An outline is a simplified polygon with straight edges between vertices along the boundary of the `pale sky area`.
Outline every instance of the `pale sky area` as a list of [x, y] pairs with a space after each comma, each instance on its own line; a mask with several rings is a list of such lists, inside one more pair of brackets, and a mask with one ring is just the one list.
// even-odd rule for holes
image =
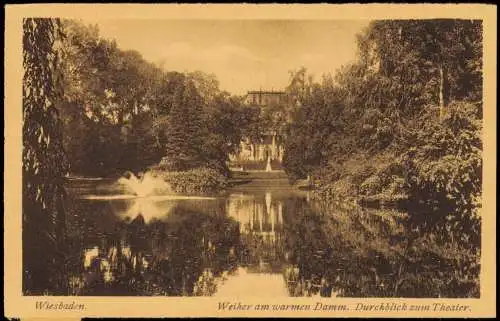
[[333, 73], [341, 66], [354, 60], [357, 52], [355, 35], [368, 25], [369, 21], [361, 20], [302, 21], [298, 20], [123, 20], [114, 20], [84, 21], [88, 23], [97, 23], [102, 37], [116, 40], [120, 49], [134, 49], [141, 53], [146, 60], [155, 63], [162, 63], [166, 70], [182, 72], [200, 70], [207, 73], [214, 73], [220, 82], [220, 88], [235, 94], [243, 94], [250, 90], [283, 90], [289, 82], [289, 71], [305, 66], [318, 80], [323, 73]]

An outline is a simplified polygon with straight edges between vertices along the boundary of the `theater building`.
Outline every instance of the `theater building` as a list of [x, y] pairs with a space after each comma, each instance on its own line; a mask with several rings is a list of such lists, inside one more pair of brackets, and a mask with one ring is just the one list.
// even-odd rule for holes
[[[246, 138], [240, 142], [240, 152], [235, 155], [230, 155], [230, 164], [233, 170], [242, 170], [273, 171], [282, 169], [282, 162], [284, 149], [277, 136], [277, 133], [270, 130], [262, 136], [262, 140], [258, 142], [253, 142]], [[286, 103], [286, 96], [284, 91], [263, 91], [249, 91], [246, 97], [246, 103], [252, 105], [256, 105], [263, 109], [273, 104], [282, 104]]]

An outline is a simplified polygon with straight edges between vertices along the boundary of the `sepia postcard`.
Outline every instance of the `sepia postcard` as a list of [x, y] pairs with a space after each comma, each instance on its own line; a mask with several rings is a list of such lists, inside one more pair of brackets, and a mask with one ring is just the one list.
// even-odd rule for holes
[[5, 315], [9, 318], [176, 317], [496, 317], [496, 7], [477, 4], [346, 4], [342, 5], [240, 4], [26, 4], [6, 6], [5, 30], [4, 257]]

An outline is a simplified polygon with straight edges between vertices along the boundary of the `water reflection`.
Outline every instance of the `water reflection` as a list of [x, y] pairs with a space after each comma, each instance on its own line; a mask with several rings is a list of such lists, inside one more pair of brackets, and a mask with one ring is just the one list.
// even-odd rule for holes
[[115, 210], [119, 215], [124, 218], [128, 218], [128, 219], [137, 217], [140, 215], [144, 218], [145, 222], [149, 222], [154, 219], [163, 218], [167, 216], [172, 212], [175, 207], [175, 203], [166, 201], [160, 202], [146, 198], [137, 198], [132, 200], [131, 200], [127, 207], [122, 210]]
[[272, 199], [271, 193], [268, 192], [263, 195], [231, 195], [227, 201], [227, 214], [238, 222], [239, 222], [241, 235], [240, 240], [242, 244], [242, 250], [240, 258], [240, 264], [246, 266], [250, 272], [280, 272], [284, 257], [284, 252], [281, 240], [283, 239], [283, 204], [281, 200]]
[[[196, 209], [207, 205], [176, 202], [162, 202], [154, 205], [134, 202], [108, 203], [85, 201], [80, 203], [79, 221], [72, 222], [84, 228], [73, 231], [73, 238], [74, 251], [80, 251], [80, 263], [75, 259], [71, 270], [79, 272], [71, 277], [72, 294], [85, 295], [211, 295], [214, 291], [213, 287], [206, 285], [225, 271], [230, 271], [236, 267], [236, 259], [239, 235], [238, 224], [233, 220], [222, 215], [208, 215], [199, 213]], [[141, 213], [147, 213], [148, 209], [156, 214], [150, 212], [146, 217]], [[162, 211], [164, 215], [156, 215]]]
[[274, 296], [285, 295], [302, 295], [297, 286], [313, 280], [304, 280], [304, 266], [296, 262], [297, 256], [292, 239], [297, 239], [290, 227], [295, 228], [296, 217], [302, 215], [302, 209], [296, 205], [307, 206], [306, 199], [277, 197], [270, 192], [258, 193], [254, 192], [249, 194], [233, 194], [216, 199], [160, 200], [148, 198], [124, 199], [109, 199], [105, 202], [86, 199], [76, 202], [74, 221], [70, 224], [75, 227], [72, 243], [75, 251], [79, 251], [80, 263], [76, 262], [72, 270], [77, 272], [70, 279], [72, 294], [85, 295], [245, 295], [256, 291], [252, 287], [267, 288], [266, 293]]
[[[145, 198], [96, 200], [86, 199], [74, 200], [68, 222], [68, 246], [73, 254], [69, 261], [71, 295], [153, 295], [186, 296], [299, 296], [392, 297], [439, 296], [432, 283], [444, 273], [453, 274], [452, 259], [437, 257], [430, 251], [416, 252], [405, 236], [401, 213], [342, 209], [325, 209], [302, 196], [285, 192], [255, 190], [209, 199], [159, 199]], [[422, 268], [435, 267], [434, 275], [422, 274]], [[473, 280], [466, 280], [459, 284], [461, 289]], [[465, 295], [463, 289], [454, 296]]]
[[284, 279], [281, 274], [285, 258], [283, 244], [283, 201], [273, 198], [270, 192], [262, 194], [233, 194], [228, 197], [226, 203], [226, 214], [239, 223], [240, 240], [238, 268], [234, 273], [229, 273], [225, 279], [221, 280], [217, 295], [229, 297], [249, 296], [253, 295], [274, 297], [287, 295]]

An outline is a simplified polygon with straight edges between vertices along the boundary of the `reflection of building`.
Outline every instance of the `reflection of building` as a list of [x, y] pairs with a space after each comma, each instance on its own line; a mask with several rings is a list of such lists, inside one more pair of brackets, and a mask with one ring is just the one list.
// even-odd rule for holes
[[241, 239], [248, 252], [246, 257], [242, 259], [251, 265], [257, 266], [260, 270], [265, 269], [267, 264], [274, 265], [280, 262], [283, 256], [283, 251], [281, 241], [283, 233], [283, 204], [279, 201], [273, 201], [270, 193], [266, 193], [264, 198], [249, 197], [241, 196], [233, 196], [228, 199], [227, 206], [227, 211], [229, 215], [240, 223], [240, 227]]
[[270, 240], [274, 241], [276, 237], [276, 233], [282, 230], [283, 216], [283, 206], [281, 202], [273, 202], [272, 200], [271, 193], [266, 193], [264, 200], [252, 197], [238, 196], [233, 196], [229, 198], [227, 205], [227, 210], [230, 216], [240, 223], [240, 233], [247, 234], [251, 233], [266, 236]]

